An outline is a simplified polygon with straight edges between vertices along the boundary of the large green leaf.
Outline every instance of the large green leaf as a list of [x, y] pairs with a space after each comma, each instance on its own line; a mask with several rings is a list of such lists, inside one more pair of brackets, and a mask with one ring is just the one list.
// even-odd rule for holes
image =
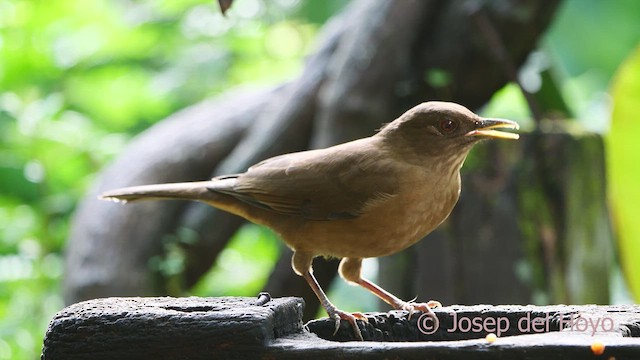
[[640, 224], [637, 219], [640, 212], [640, 65], [640, 46], [635, 51], [621, 66], [615, 78], [612, 91], [613, 97], [613, 109], [611, 125], [611, 130], [607, 138], [607, 153], [609, 180], [609, 188], [612, 210], [612, 214], [618, 238], [620, 261], [629, 287], [636, 300], [640, 302], [640, 234]]

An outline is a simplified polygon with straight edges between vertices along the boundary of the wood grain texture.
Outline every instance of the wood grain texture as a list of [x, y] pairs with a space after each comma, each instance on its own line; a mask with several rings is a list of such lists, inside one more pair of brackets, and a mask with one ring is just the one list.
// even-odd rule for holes
[[[366, 342], [352, 341], [353, 333], [344, 321], [336, 336], [332, 335], [334, 323], [326, 318], [311, 322], [304, 328], [302, 322], [302, 300], [298, 298], [270, 299], [225, 297], [219, 298], [166, 298], [111, 298], [92, 300], [72, 305], [59, 312], [51, 321], [45, 337], [42, 360], [73, 359], [230, 359], [253, 358], [284, 359], [368, 358], [379, 359], [399, 358], [408, 359], [526, 359], [563, 360], [596, 358], [591, 349], [593, 342], [600, 342], [605, 346], [603, 358], [631, 359], [640, 358], [640, 305], [605, 306], [587, 305], [525, 306], [505, 305], [450, 306], [434, 310], [441, 321], [441, 328], [432, 335], [422, 334], [418, 327], [419, 313], [407, 321], [405, 312], [368, 313], [369, 324], [360, 323]], [[509, 330], [499, 333], [497, 340], [491, 343], [486, 340], [487, 330], [460, 331], [463, 318], [483, 320], [489, 330], [496, 328], [496, 323], [509, 324]], [[599, 322], [595, 332], [587, 324], [587, 318], [593, 323]], [[449, 331], [457, 319], [459, 331]], [[542, 319], [537, 328], [532, 325], [536, 318]]]

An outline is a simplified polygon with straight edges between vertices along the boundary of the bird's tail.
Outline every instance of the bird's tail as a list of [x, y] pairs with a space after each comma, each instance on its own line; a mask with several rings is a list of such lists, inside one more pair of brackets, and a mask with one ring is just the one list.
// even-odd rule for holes
[[118, 202], [129, 202], [147, 199], [174, 199], [197, 200], [205, 201], [213, 199], [216, 196], [214, 192], [209, 189], [212, 187], [212, 181], [200, 181], [196, 182], [173, 183], [148, 185], [129, 187], [108, 191], [100, 195], [99, 198], [105, 200], [110, 200]]

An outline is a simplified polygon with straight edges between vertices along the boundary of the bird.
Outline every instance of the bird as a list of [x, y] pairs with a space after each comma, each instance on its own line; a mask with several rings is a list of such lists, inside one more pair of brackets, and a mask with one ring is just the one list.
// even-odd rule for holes
[[244, 173], [216, 176], [212, 180], [135, 186], [104, 192], [100, 199], [129, 202], [145, 199], [178, 199], [199, 201], [271, 229], [293, 250], [291, 264], [295, 273], [306, 280], [330, 318], [335, 321], [335, 335], [343, 319], [350, 324], [357, 339], [364, 340], [356, 320], [367, 321], [366, 315], [358, 312], [351, 313], [340, 310], [331, 302], [313, 275], [312, 260], [319, 256], [341, 259], [337, 271], [346, 282], [363, 287], [396, 309], [407, 311], [409, 318], [414, 311], [426, 312], [438, 327], [438, 320], [432, 309], [442, 305], [434, 300], [424, 303], [402, 300], [361, 275], [362, 259], [391, 255], [405, 249], [423, 238], [437, 227], [448, 217], [459, 198], [461, 187], [460, 170], [471, 148], [483, 139], [519, 139], [519, 134], [501, 129], [519, 130], [518, 124], [510, 120], [480, 117], [465, 107], [454, 102], [428, 101], [417, 105], [383, 126], [371, 136], [329, 147], [280, 155], [262, 161], [250, 167]]

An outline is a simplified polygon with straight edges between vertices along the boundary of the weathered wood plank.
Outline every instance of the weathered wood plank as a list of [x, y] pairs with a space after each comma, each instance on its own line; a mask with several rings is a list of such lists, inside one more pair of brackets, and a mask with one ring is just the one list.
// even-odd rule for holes
[[56, 314], [50, 323], [44, 341], [42, 359], [211, 359], [219, 351], [242, 348], [263, 348], [276, 338], [289, 334], [302, 332], [302, 318], [303, 300], [296, 298], [282, 298], [265, 301], [260, 298], [227, 297], [213, 298], [190, 297], [186, 298], [143, 298], [139, 297], [123, 298], [114, 297], [86, 301], [69, 306]]
[[[409, 320], [406, 312], [375, 313], [367, 314], [370, 323], [359, 322], [365, 342], [353, 341], [352, 330], [345, 322], [333, 336], [333, 322], [328, 319], [315, 320], [303, 327], [302, 320], [303, 301], [298, 298], [271, 299], [264, 296], [257, 298], [224, 297], [218, 298], [113, 298], [90, 300], [67, 307], [52, 319], [45, 337], [42, 359], [173, 359], [264, 358], [358, 358], [365, 356], [373, 358], [444, 359], [581, 359], [594, 356], [590, 346], [596, 341], [605, 345], [604, 358], [640, 358], [640, 305], [600, 306], [593, 305], [579, 306], [567, 305], [535, 306], [502, 305], [450, 306], [435, 310], [442, 326], [431, 334], [426, 334], [425, 317], [416, 312]], [[492, 344], [484, 338], [490, 332], [500, 336]]]
[[[547, 334], [564, 337], [567, 333], [586, 334], [590, 336], [621, 337], [640, 336], [640, 306], [634, 305], [600, 306], [596, 305], [554, 305], [550, 306], [518, 305], [483, 305], [467, 306], [453, 305], [433, 310], [440, 321], [439, 328], [435, 329], [430, 319], [422, 313], [416, 313], [408, 320], [406, 311], [391, 311], [387, 313], [368, 313], [369, 324], [361, 323], [361, 331], [365, 340], [376, 341], [450, 341], [476, 339], [481, 339], [491, 332], [501, 337], [508, 337], [518, 335]], [[355, 339], [349, 325], [345, 321], [340, 328], [337, 334], [333, 337], [334, 323], [327, 318], [309, 322], [307, 326], [310, 331], [327, 340], [336, 341], [351, 341]]]

